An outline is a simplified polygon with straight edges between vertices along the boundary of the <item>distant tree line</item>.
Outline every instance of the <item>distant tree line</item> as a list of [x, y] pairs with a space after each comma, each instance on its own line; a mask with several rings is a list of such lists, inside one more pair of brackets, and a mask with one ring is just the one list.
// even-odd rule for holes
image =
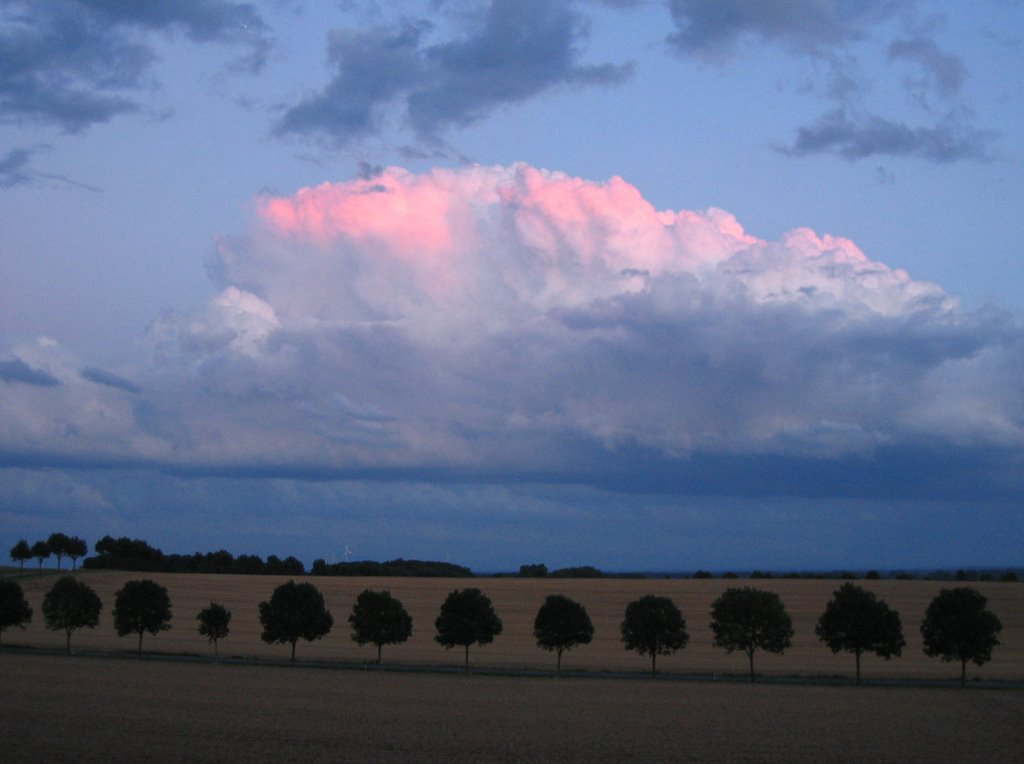
[[473, 572], [467, 567], [445, 562], [397, 559], [384, 562], [367, 561], [347, 562], [329, 564], [323, 559], [315, 560], [312, 567], [312, 574], [318, 576], [397, 577], [446, 577], [457, 578], [474, 576]]
[[[248, 554], [235, 555], [225, 550], [187, 554], [167, 554], [143, 540], [106, 535], [95, 544], [95, 557], [85, 557], [89, 547], [84, 539], [54, 532], [46, 539], [31, 543], [22, 538], [10, 550], [10, 557], [23, 571], [25, 562], [35, 559], [40, 569], [47, 558], [55, 557], [60, 570], [65, 557], [71, 560], [73, 571], [83, 557], [83, 568], [149, 572], [267, 575], [305, 575], [307, 571], [302, 561], [291, 555], [283, 559], [273, 554], [264, 559], [258, 555]], [[365, 561], [330, 563], [319, 557], [313, 563], [310, 573], [317, 576], [436, 577], [468, 578], [477, 576], [470, 568], [447, 562], [398, 559], [383, 562]], [[1013, 569], [957, 569], [925, 572], [891, 571], [884, 575], [875, 569], [863, 573], [864, 580], [887, 578], [969, 582], [1018, 582], [1020, 573]], [[538, 578], [651, 578], [653, 573], [608, 573], [589, 565], [565, 567], [551, 570], [543, 563], [530, 563], [519, 566], [518, 576]], [[769, 571], [753, 570], [747, 576], [753, 579], [826, 579], [856, 580], [862, 576], [849, 570], [774, 573]], [[714, 573], [701, 569], [688, 575], [695, 579], [714, 579]], [[723, 579], [737, 579], [741, 574], [727, 570], [717, 575]], [[684, 577], [688, 574], [672, 573], [663, 577]]]
[[23, 570], [25, 561], [36, 559], [40, 569], [44, 560], [56, 556], [59, 570], [62, 565], [63, 558], [68, 557], [72, 562], [72, 569], [77, 568], [77, 560], [87, 554], [88, 548], [86, 541], [78, 537], [67, 535], [59, 532], [51, 534], [46, 540], [40, 540], [30, 545], [28, 541], [23, 539], [18, 541], [10, 550], [10, 556], [12, 560], [19, 563], [19, 567]]
[[[968, 661], [980, 666], [989, 661], [1003, 624], [987, 607], [987, 599], [971, 587], [943, 589], [931, 600], [920, 626], [925, 654], [961, 664], [960, 681], [965, 684]], [[854, 655], [856, 682], [861, 683], [861, 655], [871, 652], [886, 660], [899, 655], [906, 645], [899, 614], [872, 593], [848, 581], [835, 591], [816, 625], [815, 634], [833, 653], [846, 652]], [[746, 586], [728, 588], [712, 603], [710, 624], [715, 646], [747, 656], [750, 680], [755, 681], [755, 654], [759, 651], [782, 653], [791, 646], [794, 633], [791, 619], [777, 593]], [[258, 605], [263, 641], [290, 645], [290, 661], [295, 662], [297, 642], [322, 639], [335, 625], [321, 592], [312, 583], [289, 580]], [[619, 629], [624, 647], [650, 658], [651, 675], [656, 675], [656, 658], [685, 648], [690, 639], [685, 619], [670, 597], [647, 595], [628, 603]], [[469, 670], [470, 646], [490, 644], [504, 629], [489, 597], [476, 587], [452, 590], [441, 605], [435, 624], [435, 641], [446, 648], [463, 647], [465, 668]], [[116, 593], [113, 620], [118, 636], [137, 636], [137, 652], [142, 652], [143, 636], [169, 629], [173, 611], [167, 589], [150, 579], [130, 580]], [[404, 643], [412, 635], [413, 621], [401, 602], [386, 591], [365, 590], [359, 594], [348, 618], [354, 642], [375, 645], [380, 664], [383, 645]], [[536, 613], [533, 633], [538, 647], [556, 653], [556, 672], [560, 672], [563, 653], [591, 642], [595, 630], [584, 605], [561, 595], [549, 595]], [[72, 633], [82, 628], [96, 628], [103, 603], [89, 585], [68, 574], [58, 579], [44, 597], [42, 609], [47, 629], [65, 632], [67, 653], [71, 652]], [[5, 630], [30, 623], [33, 612], [18, 581], [0, 578], [0, 641]], [[215, 646], [228, 636], [232, 612], [213, 601], [196, 615], [199, 632]]]

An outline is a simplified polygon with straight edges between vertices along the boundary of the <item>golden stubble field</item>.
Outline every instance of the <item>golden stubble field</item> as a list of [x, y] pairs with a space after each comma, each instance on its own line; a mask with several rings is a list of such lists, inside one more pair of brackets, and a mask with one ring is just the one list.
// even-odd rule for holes
[[[455, 588], [478, 586], [491, 598], [505, 628], [491, 645], [471, 648], [471, 665], [505, 668], [554, 669], [554, 655], [537, 648], [531, 632], [534, 616], [547, 594], [563, 594], [585, 605], [595, 626], [594, 641], [563, 656], [563, 671], [648, 671], [650, 660], [622, 647], [619, 628], [627, 602], [648, 593], [672, 597], [686, 619], [691, 642], [684, 650], [658, 659], [659, 672], [686, 674], [743, 674], [747, 669], [745, 655], [713, 648], [709, 620], [710, 603], [729, 586], [750, 585], [778, 592], [795, 623], [794, 646], [783, 655], [758, 653], [754, 659], [759, 675], [851, 675], [854, 661], [848, 653], [833, 654], [814, 636], [814, 625], [840, 581], [776, 579], [743, 580], [643, 579], [530, 579], [508, 578], [448, 579], [296, 577], [310, 581], [322, 591], [335, 622], [332, 632], [317, 642], [298, 642], [298, 660], [354, 662], [373, 661], [377, 650], [372, 646], [359, 647], [351, 639], [347, 619], [357, 594], [365, 588], [386, 589], [401, 600], [413, 618], [413, 636], [406, 644], [384, 647], [384, 663], [461, 666], [462, 649], [446, 650], [434, 641], [434, 620], [446, 595]], [[174, 614], [171, 630], [144, 637], [145, 652], [210, 654], [212, 649], [197, 631], [196, 614], [213, 599], [232, 610], [231, 635], [220, 643], [220, 655], [287, 659], [289, 647], [262, 643], [257, 604], [289, 577], [182, 574], [148, 574], [82, 570], [75, 574], [94, 588], [105, 603], [98, 628], [76, 632], [71, 646], [83, 650], [134, 650], [133, 637], [117, 638], [111, 615], [116, 591], [129, 579], [150, 577], [168, 588]], [[887, 662], [869, 654], [862, 659], [863, 678], [959, 678], [959, 666], [923, 655], [919, 626], [928, 603], [942, 588], [956, 585], [942, 582], [881, 580], [856, 582], [886, 600], [901, 616], [907, 645], [902, 656]], [[977, 582], [970, 584], [989, 598], [988, 607], [998, 615], [1004, 626], [992, 661], [980, 667], [968, 664], [968, 678], [1024, 680], [1024, 584]], [[24, 577], [21, 582], [35, 614], [29, 629], [5, 631], [4, 643], [63, 648], [65, 635], [44, 629], [41, 608], [43, 597], [57, 576]]]

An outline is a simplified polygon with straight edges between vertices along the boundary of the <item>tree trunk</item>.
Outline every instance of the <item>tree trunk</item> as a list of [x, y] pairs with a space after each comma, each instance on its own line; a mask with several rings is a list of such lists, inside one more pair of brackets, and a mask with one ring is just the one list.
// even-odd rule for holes
[[141, 629], [139, 632], [137, 655], [141, 655], [142, 646], [143, 632]]
[[71, 638], [71, 630], [67, 630], [66, 633], [67, 637], [66, 642], [66, 650], [67, 656], [71, 654], [70, 646]]
[[296, 644], [297, 640], [293, 640], [291, 643], [291, 655], [290, 661], [293, 665], [295, 661], [295, 654]]
[[966, 685], [966, 666], [967, 660], [962, 658], [961, 662], [962, 666], [961, 677], [961, 685], [964, 686]]
[[556, 675], [560, 675], [560, 666], [562, 654], [562, 650], [560, 649], [556, 651], [557, 656], [556, 667]]
[[218, 641], [219, 640], [215, 639], [213, 640], [215, 651], [215, 658], [219, 657], [218, 656]]
[[856, 673], [856, 684], [859, 685], [861, 684], [861, 653], [858, 649], [855, 653]]
[[464, 667], [466, 672], [470, 671], [469, 670], [469, 644], [465, 644], [465, 662]]
[[656, 651], [652, 651], [651, 656], [652, 665], [651, 668], [652, 677], [656, 677], [656, 655], [657, 655]]
[[750, 680], [752, 684], [755, 680], [754, 663], [753, 655], [754, 657], [754, 650], [749, 650], [747, 651], [749, 662]]
[[378, 650], [377, 657], [377, 662], [376, 660], [378, 667], [381, 663], [382, 659], [382, 644], [378, 644], [377, 646]]

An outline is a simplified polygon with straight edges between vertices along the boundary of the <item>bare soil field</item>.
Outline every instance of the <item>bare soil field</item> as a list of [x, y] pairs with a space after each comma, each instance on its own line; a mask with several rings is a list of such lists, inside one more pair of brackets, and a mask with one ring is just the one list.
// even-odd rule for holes
[[[565, 594], [586, 606], [595, 627], [594, 641], [563, 656], [563, 671], [648, 671], [650, 660], [622, 647], [619, 628], [627, 602], [648, 593], [672, 597], [685, 616], [691, 639], [686, 649], [658, 659], [659, 672], [682, 674], [745, 674], [746, 656], [714, 648], [708, 619], [712, 601], [728, 587], [747, 584], [778, 592], [795, 623], [794, 646], [783, 655], [756, 654], [756, 671], [762, 675], [852, 676], [854, 658], [847, 653], [833, 654], [814, 636], [814, 626], [839, 581], [776, 579], [743, 580], [643, 579], [530, 579], [508, 578], [448, 579], [308, 577], [324, 594], [336, 625], [322, 641], [298, 643], [297, 659], [354, 663], [374, 661], [377, 651], [372, 645], [360, 647], [351, 640], [347, 619], [357, 594], [365, 588], [386, 589], [401, 600], [413, 618], [413, 636], [406, 644], [384, 647], [385, 664], [460, 666], [464, 657], [461, 648], [447, 651], [434, 641], [434, 620], [445, 597], [453, 589], [476, 585], [490, 596], [505, 628], [492, 644], [470, 649], [473, 666], [552, 670], [555, 655], [538, 649], [532, 636], [533, 619], [547, 594]], [[118, 638], [110, 617], [116, 592], [127, 580], [150, 577], [168, 588], [174, 613], [171, 629], [154, 636], [144, 635], [143, 651], [210, 655], [213, 649], [197, 631], [196, 614], [213, 599], [234, 612], [230, 635], [220, 643], [221, 656], [286, 659], [289, 647], [264, 644], [259, 637], [258, 606], [286, 577], [80, 571], [75, 574], [95, 588], [104, 604], [98, 628], [76, 632], [71, 645], [80, 650], [132, 651], [136, 643], [132, 637]], [[937, 581], [858, 581], [900, 612], [907, 644], [902, 656], [888, 662], [868, 654], [861, 660], [864, 679], [958, 679], [960, 666], [923, 655], [919, 626], [928, 603], [942, 588], [955, 585]], [[989, 598], [988, 607], [998, 615], [1004, 627], [992, 661], [980, 667], [968, 664], [968, 678], [1024, 680], [1024, 585], [1017, 583], [970, 583]], [[21, 583], [36, 614], [27, 630], [6, 630], [3, 644], [64, 648], [64, 634], [44, 629], [41, 602], [57, 575], [49, 575], [25, 577]]]
[[109, 761], [483, 761], [916, 762], [1017, 762], [1024, 747], [1024, 692], [1007, 690], [784, 685], [591, 678], [501, 677], [454, 673], [420, 673], [240, 665], [153, 659], [69, 657], [4, 650], [0, 654], [0, 733], [6, 762]]

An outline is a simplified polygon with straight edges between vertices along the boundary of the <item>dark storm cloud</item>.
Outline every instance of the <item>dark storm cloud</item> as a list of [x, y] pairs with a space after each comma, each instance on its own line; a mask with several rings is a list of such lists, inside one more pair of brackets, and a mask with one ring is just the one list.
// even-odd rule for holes
[[407, 22], [397, 27], [362, 31], [344, 30], [331, 33], [327, 59], [336, 72], [327, 87], [287, 111], [277, 126], [277, 133], [305, 133], [325, 136], [338, 143], [345, 143], [379, 129], [385, 109], [397, 101], [420, 140], [436, 141], [445, 129], [477, 122], [502, 105], [523, 101], [558, 85], [618, 83], [629, 75], [630, 65], [580, 66], [578, 45], [586, 36], [585, 20], [566, 3], [535, 0], [494, 0], [467, 35], [436, 44], [425, 43], [433, 28], [428, 22]]
[[142, 106], [129, 94], [138, 89], [155, 55], [145, 40], [145, 32], [181, 32], [197, 42], [243, 43], [252, 51], [247, 64], [258, 69], [267, 51], [266, 28], [252, 5], [206, 0], [149, 3], [108, 0], [54, 0], [44, 3], [5, 0], [0, 25], [0, 119], [7, 122], [33, 121], [57, 125], [67, 132], [75, 132], [122, 114], [139, 111]]
[[87, 368], [80, 371], [80, 376], [85, 380], [112, 388], [132, 393], [138, 393], [143, 392], [141, 388], [133, 382], [101, 369], [93, 368]]
[[8, 383], [20, 383], [43, 387], [54, 387], [62, 385], [60, 380], [45, 371], [33, 368], [20, 359], [16, 358], [8, 361], [0, 361], [0, 381]]
[[793, 146], [782, 149], [783, 153], [797, 156], [826, 153], [836, 154], [850, 160], [857, 160], [873, 156], [916, 157], [940, 163], [949, 163], [962, 160], [985, 161], [991, 158], [990, 145], [995, 136], [992, 132], [978, 130], [951, 116], [934, 126], [922, 126], [914, 127], [876, 115], [852, 117], [842, 108], [823, 115], [816, 123], [798, 129]]

